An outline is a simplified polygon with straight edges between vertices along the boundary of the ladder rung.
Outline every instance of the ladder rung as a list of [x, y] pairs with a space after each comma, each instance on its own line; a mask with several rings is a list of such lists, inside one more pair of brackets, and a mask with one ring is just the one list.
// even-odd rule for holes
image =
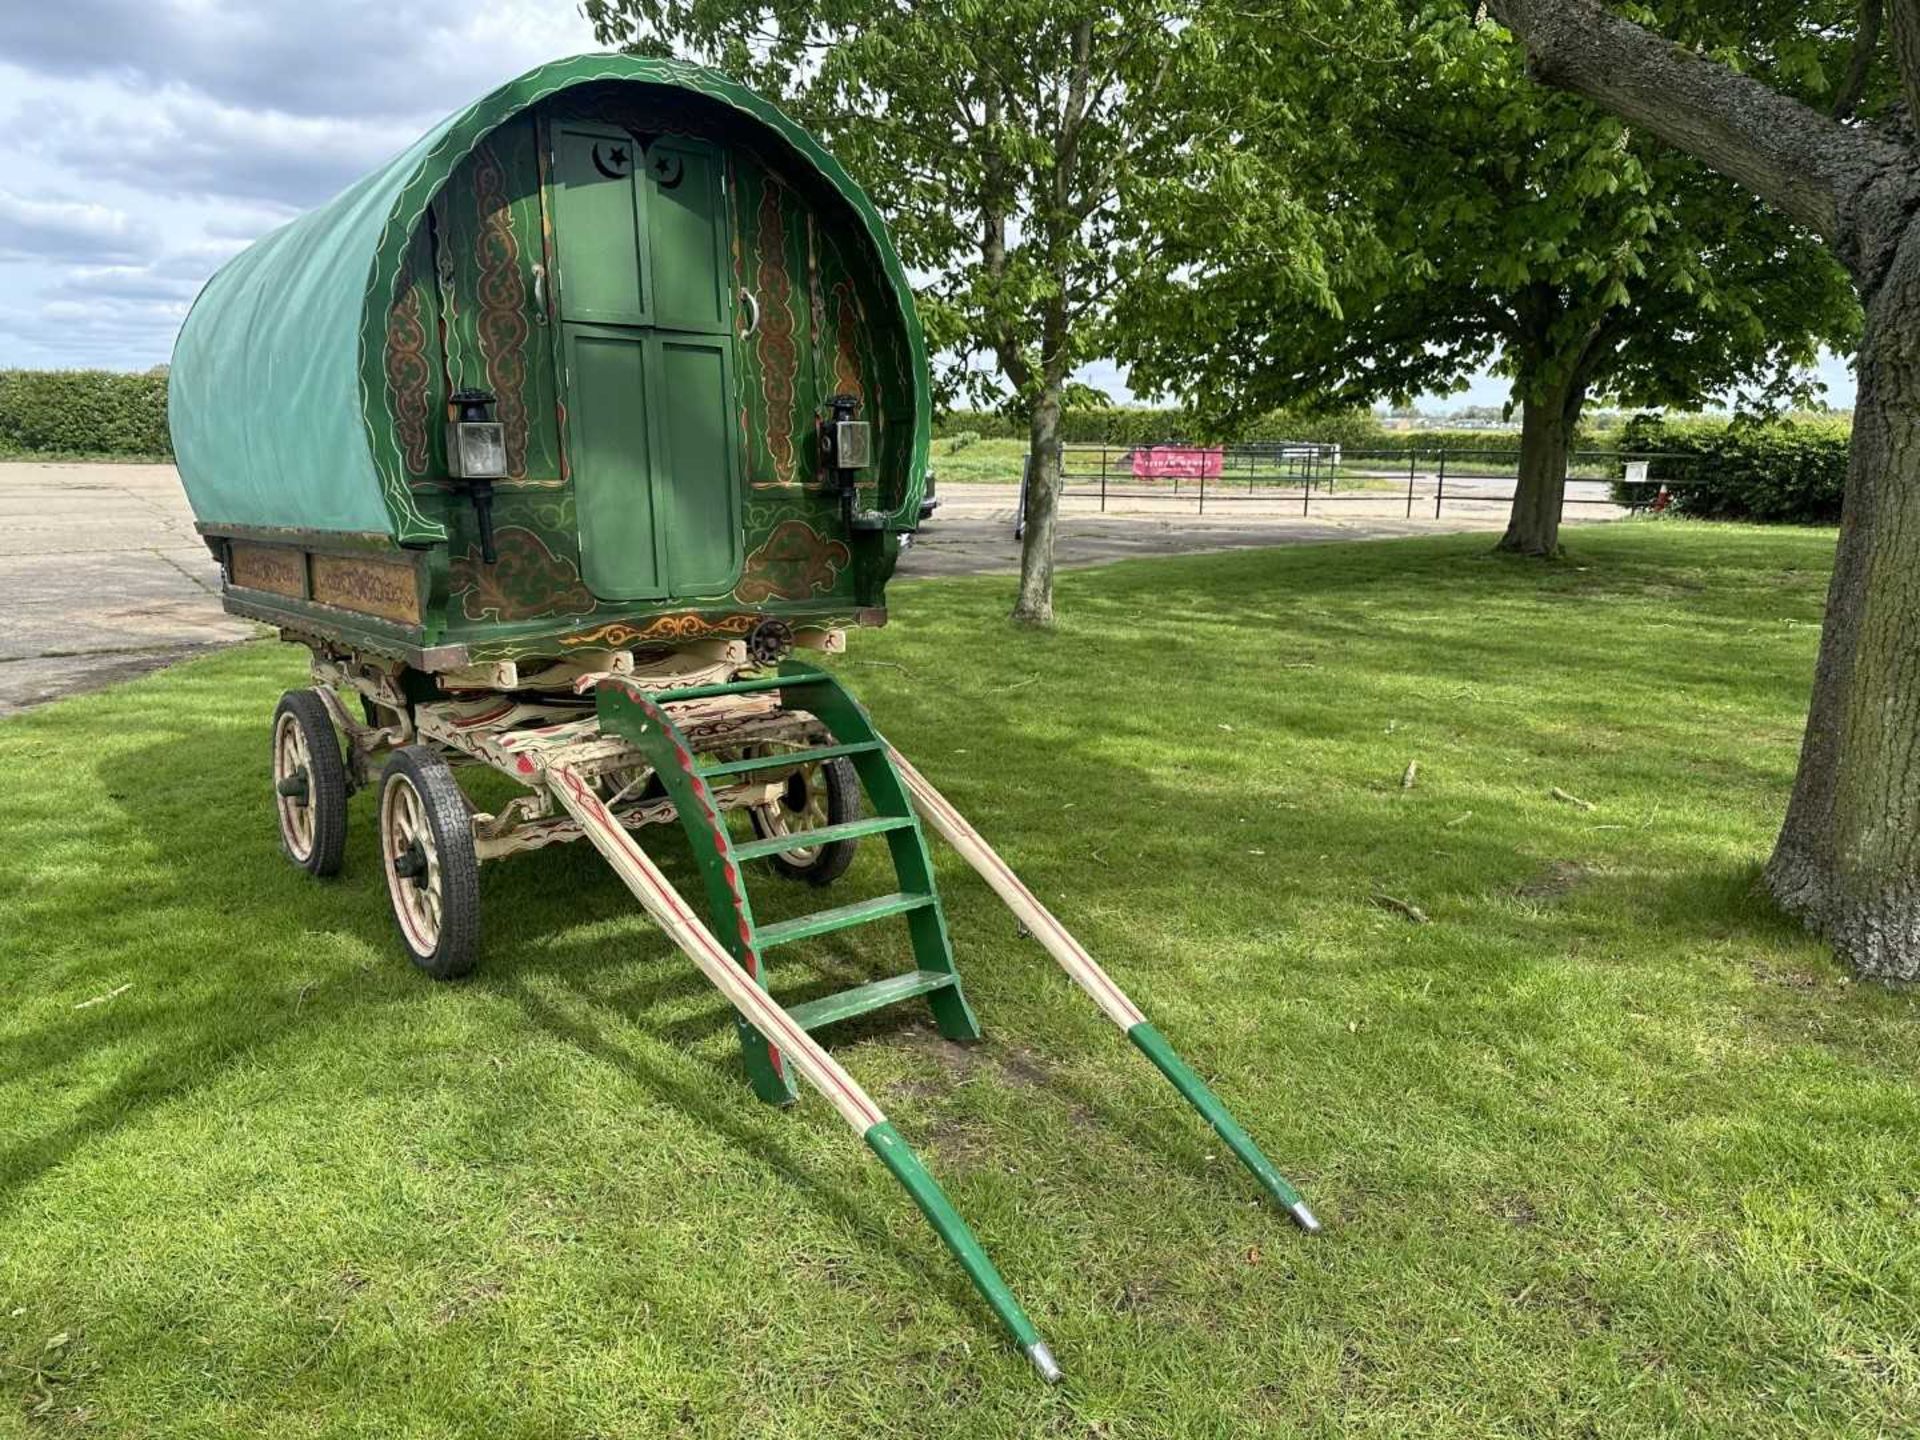
[[885, 742], [875, 740], [825, 746], [808, 750], [758, 756], [713, 765], [698, 772], [703, 779], [760, 770], [802, 765], [843, 756], [874, 752], [885, 748]]
[[779, 945], [855, 926], [934, 905], [933, 894], [894, 893], [757, 928], [756, 938], [758, 947], [763, 950]]
[[804, 1029], [813, 1030], [953, 985], [958, 977], [950, 972], [921, 970], [869, 983], [788, 1007], [788, 1014]]
[[846, 822], [734, 844], [733, 848], [736, 859], [751, 860], [794, 850], [906, 828], [913, 823], [910, 817], [876, 817]]
[[819, 683], [829, 678], [823, 673], [808, 674], [777, 674], [677, 689], [657, 689], [647, 692], [656, 702], [670, 704], [699, 699], [760, 692], [777, 689], [796, 688]]

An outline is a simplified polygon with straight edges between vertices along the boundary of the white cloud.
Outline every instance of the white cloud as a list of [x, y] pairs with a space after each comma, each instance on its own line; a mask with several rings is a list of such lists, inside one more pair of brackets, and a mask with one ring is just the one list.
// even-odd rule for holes
[[406, 147], [424, 127], [395, 122], [296, 115], [272, 109], [249, 110], [215, 101], [188, 90], [177, 89], [139, 98], [136, 113], [105, 112], [67, 118], [46, 130], [32, 148], [59, 168], [174, 197], [220, 198], [281, 207], [292, 213], [320, 204]]
[[0, 260], [54, 257], [101, 262], [139, 259], [151, 253], [154, 241], [151, 232], [124, 211], [93, 202], [28, 197], [0, 189]]
[[320, 117], [413, 118], [437, 105], [458, 106], [538, 62], [593, 48], [590, 28], [574, 7], [552, 0], [494, 0], [490, 3], [450, 5], [415, 0], [110, 0], [67, 0], [61, 4], [12, 4], [0, 10], [0, 49], [13, 63], [42, 74], [115, 80], [129, 87], [184, 86], [224, 104]]

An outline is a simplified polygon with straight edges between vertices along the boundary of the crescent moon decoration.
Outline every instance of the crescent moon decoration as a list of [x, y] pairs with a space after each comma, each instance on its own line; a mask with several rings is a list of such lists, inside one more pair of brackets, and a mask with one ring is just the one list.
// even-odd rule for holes
[[603, 143], [596, 142], [590, 154], [596, 169], [606, 178], [625, 178], [631, 171], [631, 153], [626, 146], [615, 144], [610, 147]]
[[663, 189], [671, 189], [680, 184], [684, 174], [684, 160], [680, 155], [670, 152], [661, 152], [650, 159], [649, 166], [659, 187]]

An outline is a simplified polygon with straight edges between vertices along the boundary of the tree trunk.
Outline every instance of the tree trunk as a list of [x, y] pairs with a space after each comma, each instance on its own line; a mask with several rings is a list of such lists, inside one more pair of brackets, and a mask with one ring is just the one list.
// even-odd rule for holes
[[1567, 471], [1574, 433], [1584, 404], [1585, 388], [1577, 382], [1554, 387], [1536, 387], [1533, 399], [1523, 401], [1521, 444], [1517, 481], [1509, 522], [1497, 550], [1550, 559], [1560, 553], [1558, 534], [1563, 508]]
[[1054, 618], [1052, 598], [1056, 520], [1062, 479], [1060, 428], [1064, 396], [1063, 380], [1047, 379], [1034, 405], [1029, 424], [1029, 466], [1024, 509], [1024, 533], [1019, 590], [1011, 618], [1015, 623], [1041, 627], [1052, 626]]
[[1910, 338], [1920, 331], [1920, 235], [1909, 232], [1888, 277], [1866, 309], [1845, 505], [1800, 764], [1788, 813], [1766, 873], [1767, 886], [1781, 905], [1830, 941], [1863, 975], [1920, 980], [1920, 375]]
[[[1540, 78], [1587, 96], [1741, 182], [1827, 241], [1861, 287], [1864, 315], [1849, 476], [1807, 727], [1788, 815], [1765, 874], [1772, 895], [1865, 975], [1920, 980], [1920, 563], [1920, 347], [1920, 162], [1908, 136], [1879, 126], [1846, 127], [1586, 0], [1488, 0], [1493, 10], [1526, 44]], [[1920, 102], [1920, 12], [1905, 0], [1893, 11], [1903, 94]]]

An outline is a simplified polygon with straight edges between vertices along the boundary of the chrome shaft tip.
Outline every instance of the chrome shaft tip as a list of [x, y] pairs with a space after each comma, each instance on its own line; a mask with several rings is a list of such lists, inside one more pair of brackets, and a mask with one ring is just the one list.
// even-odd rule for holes
[[1322, 1228], [1321, 1223], [1303, 1201], [1297, 1201], [1288, 1207], [1290, 1214], [1302, 1230], [1309, 1234], [1318, 1234]]
[[1062, 1372], [1045, 1342], [1037, 1341], [1024, 1348], [1027, 1356], [1044, 1381], [1049, 1384], [1058, 1384], [1062, 1378]]

